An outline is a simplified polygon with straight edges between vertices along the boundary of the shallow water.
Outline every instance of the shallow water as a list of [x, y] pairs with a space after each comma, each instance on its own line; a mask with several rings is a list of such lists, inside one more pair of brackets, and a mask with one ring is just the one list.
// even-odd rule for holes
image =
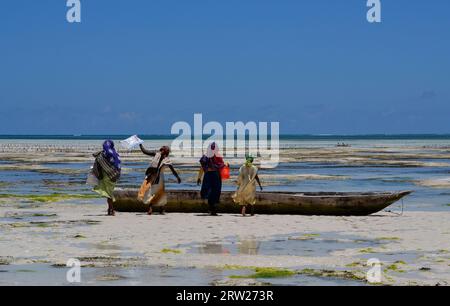
[[[0, 286], [22, 285], [43, 286], [47, 285], [58, 286], [79, 285], [83, 286], [100, 285], [108, 286], [113, 285], [138, 285], [161, 286], [199, 286], [210, 285], [216, 282], [225, 281], [229, 281], [229, 276], [234, 275], [245, 275], [249, 271], [229, 271], [217, 269], [178, 268], [170, 267], [129, 267], [125, 268], [117, 267], [96, 268], [84, 267], [81, 268], [81, 283], [71, 283], [67, 281], [66, 275], [70, 268], [57, 268], [43, 264], [31, 264], [29, 265], [12, 265], [0, 266]], [[282, 278], [258, 279], [259, 282], [268, 283], [275, 285], [306, 285], [310, 286], [315, 285], [323, 286], [330, 285], [353, 285], [355, 286], [364, 285], [364, 283], [350, 280], [334, 279], [328, 279], [299, 275], [295, 275], [291, 277]]]
[[[421, 185], [424, 182], [450, 178], [450, 140], [428, 139], [352, 139], [344, 141], [352, 146], [348, 148], [338, 148], [334, 145], [342, 139], [321, 140], [295, 139], [281, 141], [281, 162], [276, 169], [261, 169], [260, 173], [266, 190], [307, 192], [305, 191], [384, 191], [415, 190], [413, 194], [404, 199], [405, 210], [438, 211], [450, 210], [449, 201], [450, 186], [431, 187]], [[100, 140], [38, 140], [8, 139], [0, 141], [0, 194], [40, 194], [59, 193], [78, 194], [90, 193], [90, 187], [83, 184], [92, 162], [91, 153], [100, 148]], [[127, 188], [140, 186], [149, 159], [137, 152], [131, 155], [127, 152], [122, 152], [124, 172], [118, 187]], [[181, 160], [174, 164], [180, 171], [183, 183], [178, 185], [170, 174], [166, 175], [168, 188], [198, 188], [195, 183], [197, 167], [193, 158], [191, 162]], [[146, 140], [147, 147], [154, 148], [170, 143], [169, 139]], [[234, 190], [233, 181], [224, 181], [224, 190]], [[232, 165], [232, 174], [236, 175], [240, 161]], [[30, 161], [24, 159], [23, 148], [29, 151]], [[390, 208], [399, 210], [401, 202]]]

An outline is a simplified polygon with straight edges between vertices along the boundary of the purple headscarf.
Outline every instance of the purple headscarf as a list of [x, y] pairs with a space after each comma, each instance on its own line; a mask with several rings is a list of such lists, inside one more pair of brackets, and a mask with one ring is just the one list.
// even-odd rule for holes
[[111, 140], [105, 140], [103, 144], [103, 153], [104, 155], [108, 160], [116, 169], [120, 169], [120, 165], [121, 161], [119, 157], [119, 155], [116, 151], [114, 147], [114, 142]]

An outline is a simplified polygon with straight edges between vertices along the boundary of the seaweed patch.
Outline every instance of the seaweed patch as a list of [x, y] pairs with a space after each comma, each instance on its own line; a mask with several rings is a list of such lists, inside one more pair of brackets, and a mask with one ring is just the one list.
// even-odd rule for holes
[[245, 275], [232, 275], [228, 277], [233, 278], [280, 278], [291, 277], [297, 274], [297, 272], [295, 271], [290, 270], [282, 268], [264, 267], [260, 268], [255, 268], [253, 274]]
[[54, 194], [31, 195], [6, 194], [0, 194], [0, 199], [16, 199], [34, 202], [47, 203], [59, 202], [67, 200], [80, 199], [92, 199], [99, 198], [99, 196], [95, 194], [72, 194], [52, 193]]
[[165, 248], [161, 250], [161, 253], [166, 253], [164, 254], [170, 253], [177, 254], [181, 254], [182, 252], [181, 250], [175, 249], [174, 249]]

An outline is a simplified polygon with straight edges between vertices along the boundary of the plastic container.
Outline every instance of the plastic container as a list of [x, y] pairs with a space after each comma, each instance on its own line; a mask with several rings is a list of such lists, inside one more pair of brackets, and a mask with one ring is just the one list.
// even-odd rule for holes
[[230, 178], [230, 168], [228, 164], [224, 166], [220, 171], [220, 173], [222, 180], [226, 180]]

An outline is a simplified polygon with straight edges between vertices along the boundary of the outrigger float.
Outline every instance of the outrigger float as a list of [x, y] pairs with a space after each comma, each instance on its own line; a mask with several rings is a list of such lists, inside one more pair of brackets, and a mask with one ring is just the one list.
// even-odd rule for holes
[[[257, 203], [255, 206], [255, 213], [260, 214], [308, 215], [358, 216], [366, 216], [380, 211], [413, 192], [411, 191], [403, 191], [399, 192], [367, 192], [363, 193], [355, 192], [303, 192], [257, 192]], [[205, 200], [201, 199], [199, 191], [195, 190], [167, 190], [168, 202], [164, 209], [168, 212], [187, 213], [208, 213], [208, 206]], [[137, 199], [138, 189], [120, 189], [115, 191], [115, 195], [116, 201], [114, 205], [115, 210], [121, 212], [146, 212], [150, 206], [144, 204]], [[221, 202], [217, 210], [220, 213], [240, 213], [240, 207], [232, 201], [233, 191], [223, 191], [221, 195]]]

